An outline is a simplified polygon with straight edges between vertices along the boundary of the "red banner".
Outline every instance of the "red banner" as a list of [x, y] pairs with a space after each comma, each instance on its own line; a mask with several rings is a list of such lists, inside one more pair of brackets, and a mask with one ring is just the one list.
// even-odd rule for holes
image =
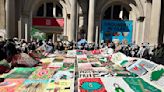
[[60, 27], [64, 27], [64, 18], [33, 18], [32, 23], [33, 26], [47, 26]]

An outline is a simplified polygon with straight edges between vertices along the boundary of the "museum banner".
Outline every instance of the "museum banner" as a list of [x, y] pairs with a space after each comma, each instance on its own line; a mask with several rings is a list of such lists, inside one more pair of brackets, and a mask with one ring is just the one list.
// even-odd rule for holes
[[102, 20], [101, 36], [101, 40], [105, 40], [112, 41], [116, 39], [120, 41], [125, 40], [127, 40], [129, 44], [132, 40], [133, 25], [133, 21], [129, 20]]
[[33, 18], [32, 23], [33, 26], [46, 26], [59, 27], [64, 27], [64, 18]]

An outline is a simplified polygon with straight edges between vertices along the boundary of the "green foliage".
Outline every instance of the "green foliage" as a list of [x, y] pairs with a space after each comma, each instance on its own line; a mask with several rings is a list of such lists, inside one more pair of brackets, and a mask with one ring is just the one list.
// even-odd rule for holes
[[31, 36], [36, 39], [41, 40], [45, 40], [46, 38], [46, 34], [35, 28], [32, 28], [31, 32], [30, 33]]

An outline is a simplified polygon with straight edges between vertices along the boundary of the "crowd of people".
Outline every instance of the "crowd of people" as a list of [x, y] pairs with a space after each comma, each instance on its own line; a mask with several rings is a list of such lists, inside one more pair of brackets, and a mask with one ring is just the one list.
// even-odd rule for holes
[[126, 44], [128, 43], [126, 41], [122, 41], [122, 43], [118, 42], [105, 43], [101, 43], [101, 45], [96, 44], [92, 43], [88, 43], [85, 41], [82, 42], [84, 43], [64, 41], [60, 41], [53, 43], [52, 40], [45, 41], [39, 40], [41, 41], [35, 41], [27, 42], [24, 40], [18, 40], [17, 38], [11, 39], [10, 39], [3, 41], [0, 42], [0, 69], [1, 69], [0, 73], [8, 72], [11, 69], [15, 67], [33, 67], [39, 65], [40, 65], [40, 59], [47, 56], [50, 53], [54, 53], [54, 51], [64, 51], [76, 49], [85, 50], [92, 50], [104, 48], [111, 48], [115, 51], [113, 52], [121, 52], [128, 56], [133, 57], [143, 58], [154, 61], [155, 62], [159, 64], [164, 64], [164, 44], [159, 44], [158, 46], [154, 46], [152, 49], [149, 45], [149, 43], [142, 43], [141, 47], [134, 43], [130, 44]]

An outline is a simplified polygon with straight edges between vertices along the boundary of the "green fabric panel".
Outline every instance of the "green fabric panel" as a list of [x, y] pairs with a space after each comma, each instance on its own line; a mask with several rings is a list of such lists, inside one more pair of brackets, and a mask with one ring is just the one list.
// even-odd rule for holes
[[134, 89], [134, 92], [160, 92], [162, 91], [158, 89], [146, 82], [144, 80], [140, 78], [123, 78], [124, 80], [129, 86], [133, 91]]

